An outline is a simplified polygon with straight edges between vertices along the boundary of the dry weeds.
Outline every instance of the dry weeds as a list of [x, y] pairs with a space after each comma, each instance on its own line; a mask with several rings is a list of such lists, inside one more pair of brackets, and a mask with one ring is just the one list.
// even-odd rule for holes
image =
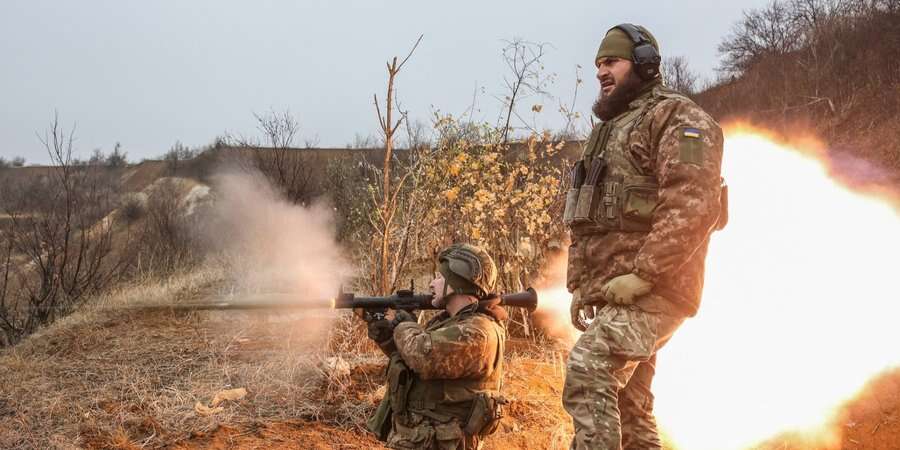
[[[88, 307], [31, 336], [16, 347], [0, 352], [0, 448], [157, 447], [215, 428], [220, 424], [303, 418], [349, 424], [348, 417], [365, 416], [367, 405], [341, 395], [354, 375], [349, 372], [337, 378], [329, 375], [326, 361], [336, 355], [325, 346], [330, 315], [314, 318], [326, 326], [310, 327], [310, 315], [274, 317], [267, 313], [205, 312], [201, 313], [149, 312], [116, 308], [135, 302], [148, 303], [194, 300], [212, 294], [221, 281], [220, 270], [207, 268], [157, 283], [135, 285], [93, 301]], [[197, 402], [208, 402], [220, 389], [243, 387], [250, 391], [247, 399], [227, 404], [224, 412], [208, 417], [198, 416], [192, 406]], [[377, 355], [360, 353], [353, 356], [337, 354], [352, 367], [365, 366], [368, 357], [374, 365]]]
[[[350, 313], [314, 310], [290, 314], [255, 311], [221, 311], [181, 312], [166, 310], [145, 311], [121, 307], [134, 303], [186, 302], [223, 294], [223, 271], [208, 267], [162, 281], [138, 283], [95, 300], [82, 310], [29, 337], [19, 345], [0, 352], [0, 448], [148, 448], [204, 446], [256, 436], [307, 436], [314, 429], [316, 436], [328, 436], [332, 445], [369, 448], [375, 443], [363, 431], [364, 423], [383, 393], [385, 358], [365, 339], [365, 331]], [[546, 346], [520, 342], [510, 346], [505, 391], [513, 400], [504, 428], [488, 441], [488, 448], [562, 448], [571, 432], [558, 398], [562, 383], [562, 354], [557, 350], [536, 350]], [[209, 404], [219, 390], [245, 387], [246, 398], [223, 403], [224, 411], [207, 416], [196, 413], [195, 403]]]

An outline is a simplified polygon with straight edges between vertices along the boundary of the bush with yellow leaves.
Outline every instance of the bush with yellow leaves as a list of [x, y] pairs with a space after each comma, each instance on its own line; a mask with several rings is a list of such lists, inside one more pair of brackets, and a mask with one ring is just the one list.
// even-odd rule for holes
[[411, 194], [415, 203], [420, 205], [419, 232], [414, 246], [422, 258], [451, 242], [469, 242], [484, 248], [492, 255], [500, 270], [498, 290], [521, 290], [538, 273], [547, 249], [559, 247], [564, 232], [560, 220], [556, 220], [562, 204], [561, 185], [563, 160], [557, 156], [565, 143], [551, 140], [551, 134], [533, 135], [522, 141], [501, 145], [500, 131], [488, 125], [462, 123], [450, 116], [439, 116], [435, 126], [438, 138], [435, 148], [419, 161], [414, 189]]

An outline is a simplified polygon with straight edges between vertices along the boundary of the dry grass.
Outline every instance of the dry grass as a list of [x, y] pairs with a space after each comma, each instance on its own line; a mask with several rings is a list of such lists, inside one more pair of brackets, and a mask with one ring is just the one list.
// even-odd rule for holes
[[562, 407], [561, 398], [565, 367], [563, 354], [557, 354], [558, 358], [535, 359], [533, 354], [515, 351], [507, 355], [503, 393], [510, 401], [506, 411], [507, 415], [497, 433], [486, 440], [486, 447], [498, 449], [523, 449], [536, 448], [558, 450], [568, 449], [572, 434], [571, 420]]
[[[364, 330], [352, 315], [316, 310], [292, 314], [260, 312], [208, 311], [203, 312], [147, 311], [123, 308], [132, 303], [159, 303], [191, 301], [222, 294], [225, 286], [221, 269], [205, 268], [159, 282], [143, 282], [94, 300], [82, 310], [29, 337], [17, 346], [0, 351], [0, 448], [159, 448], [177, 445], [187, 448], [259, 436], [261, 448], [265, 448], [265, 437], [294, 430], [302, 436], [314, 431], [334, 445], [371, 448], [375, 443], [363, 431], [364, 423], [383, 393], [385, 358], [366, 340]], [[564, 448], [572, 431], [559, 401], [563, 369], [563, 353], [545, 343], [519, 341], [510, 345], [505, 391], [513, 400], [505, 426], [488, 441], [488, 448], [532, 448], [537, 441], [542, 448]], [[199, 402], [207, 404], [220, 389], [247, 388], [246, 398], [225, 404], [222, 412], [208, 416], [198, 415], [193, 406]]]
[[0, 448], [65, 448], [89, 444], [94, 435], [105, 433], [112, 439], [121, 436], [127, 428], [140, 428], [152, 435], [161, 428], [146, 411], [179, 402], [178, 395], [151, 398], [145, 395], [148, 383], [165, 384], [168, 374], [164, 370], [180, 364], [187, 370], [191, 369], [189, 362], [196, 355], [177, 355], [178, 337], [169, 335], [164, 339], [155, 339], [151, 350], [143, 335], [148, 331], [155, 337], [164, 337], [173, 328], [184, 324], [185, 319], [168, 323], [158, 323], [153, 329], [140, 332], [134, 329], [140, 318], [114, 313], [112, 308], [122, 306], [131, 301], [158, 301], [175, 296], [191, 296], [208, 286], [216, 277], [215, 271], [200, 271], [159, 283], [126, 287], [97, 299], [81, 310], [32, 335], [17, 346], [0, 352], [0, 379], [4, 380], [0, 395], [0, 402], [6, 405], [6, 416], [0, 427]]
[[[205, 269], [157, 283], [140, 285], [123, 289], [92, 302], [88, 307], [29, 337], [19, 345], [0, 354], [0, 448], [157, 447], [217, 428], [218, 424], [305, 418], [352, 426], [357, 417], [364, 417], [373, 403], [346, 396], [350, 384], [374, 391], [381, 380], [361, 383], [364, 378], [376, 378], [380, 373], [375, 353], [338, 354], [326, 348], [331, 315], [276, 316], [263, 312], [245, 313], [223, 312], [183, 313], [116, 309], [134, 302], [148, 303], [192, 300], [212, 294], [221, 281], [221, 271]], [[227, 405], [224, 412], [206, 417], [194, 412], [195, 402], [208, 402], [218, 390], [243, 386], [250, 392], [246, 399]], [[372, 366], [371, 374], [358, 368]], [[333, 369], [354, 367], [354, 372]]]

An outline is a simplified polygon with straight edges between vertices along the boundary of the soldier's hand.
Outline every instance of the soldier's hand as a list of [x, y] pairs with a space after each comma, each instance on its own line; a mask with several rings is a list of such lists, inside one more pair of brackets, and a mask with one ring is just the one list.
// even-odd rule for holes
[[404, 322], [418, 322], [416, 315], [408, 311], [400, 309], [396, 311], [394, 315], [394, 319], [392, 320], [393, 326], [397, 325]]
[[391, 320], [385, 319], [375, 320], [368, 323], [368, 337], [378, 344], [388, 341], [393, 338], [394, 325]]
[[575, 328], [582, 332], [586, 330], [586, 325], [582, 317], [582, 314], [587, 314], [587, 310], [590, 310], [591, 318], [593, 318], [593, 306], [584, 304], [580, 289], [576, 289], [573, 293], [573, 295], [570, 307], [571, 322]]
[[633, 304], [636, 298], [648, 294], [652, 290], [653, 284], [632, 273], [619, 276], [612, 279], [601, 288], [601, 292], [605, 299], [609, 302], [620, 305], [629, 305]]

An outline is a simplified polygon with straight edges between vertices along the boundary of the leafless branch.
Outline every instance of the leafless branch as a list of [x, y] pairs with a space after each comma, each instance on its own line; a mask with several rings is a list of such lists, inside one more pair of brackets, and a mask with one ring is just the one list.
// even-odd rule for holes
[[408, 54], [407, 55], [402, 61], [399, 66], [396, 67], [396, 71], [399, 72], [399, 71], [405, 64], [410, 58], [422, 40], [425, 34], [421, 34], [418, 38]]
[[510, 72], [511, 78], [504, 77], [504, 82], [507, 88], [507, 93], [503, 100], [506, 107], [506, 113], [500, 118], [505, 122], [501, 129], [500, 137], [503, 144], [508, 142], [511, 118], [515, 114], [521, 121], [521, 117], [514, 113], [516, 103], [522, 95], [530, 95], [535, 94], [546, 95], [545, 85], [550, 79], [543, 75], [543, 66], [541, 61], [549, 44], [545, 43], [535, 43], [518, 39], [507, 41], [507, 45], [502, 52], [504, 61]]

